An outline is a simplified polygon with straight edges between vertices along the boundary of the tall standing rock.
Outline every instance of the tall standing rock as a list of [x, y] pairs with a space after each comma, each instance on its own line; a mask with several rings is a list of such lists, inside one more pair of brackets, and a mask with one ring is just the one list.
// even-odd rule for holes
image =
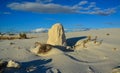
[[63, 26], [59, 23], [56, 23], [56, 25], [55, 23], [49, 31], [48, 34], [48, 39], [47, 44], [55, 45], [62, 46], [66, 46], [66, 38]]

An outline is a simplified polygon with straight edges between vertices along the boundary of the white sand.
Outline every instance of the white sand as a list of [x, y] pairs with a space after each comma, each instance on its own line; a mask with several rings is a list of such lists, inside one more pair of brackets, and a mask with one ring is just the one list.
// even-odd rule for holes
[[[79, 47], [74, 51], [68, 52], [70, 51], [63, 51], [57, 48], [55, 48], [48, 53], [47, 55], [37, 56], [29, 51], [32, 47], [33, 48], [35, 42], [41, 42], [46, 43], [48, 36], [47, 38], [47, 33], [44, 33], [28, 34], [28, 36], [33, 36], [37, 38], [28, 39], [24, 39], [8, 40], [0, 40], [0, 59], [7, 60], [14, 60], [20, 62], [22, 66], [21, 69], [13, 70], [15, 69], [9, 69], [4, 72], [9, 73], [16, 73], [14, 72], [21, 73], [25, 73], [29, 72], [34, 73], [120, 73], [120, 28], [116, 29], [105, 29], [93, 30], [78, 32], [74, 32], [66, 33], [66, 37], [75, 39], [77, 37], [89, 36], [89, 34], [93, 38], [96, 36], [98, 36], [98, 40], [103, 40], [102, 44], [100, 45], [96, 45], [91, 42], [86, 45], [87, 47], [88, 48]], [[15, 44], [10, 45], [11, 42]], [[106, 35], [108, 33], [111, 35]], [[73, 41], [72, 41], [69, 43], [73, 43]], [[82, 38], [81, 40], [83, 40]], [[75, 42], [74, 43], [75, 45]]]

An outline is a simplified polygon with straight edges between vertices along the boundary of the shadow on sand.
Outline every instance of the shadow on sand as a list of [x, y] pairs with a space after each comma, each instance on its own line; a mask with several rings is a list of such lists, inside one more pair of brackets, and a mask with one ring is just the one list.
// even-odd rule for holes
[[29, 72], [31, 68], [31, 70], [34, 69], [36, 69], [28, 73], [47, 73], [46, 72], [47, 70], [51, 68], [52, 67], [47, 67], [43, 65], [50, 63], [52, 60], [53, 59], [47, 59], [49, 60], [44, 59], [46, 60], [37, 60], [26, 62], [21, 63], [21, 68], [19, 69], [7, 68], [5, 71], [5, 73], [27, 73], [28, 70]]
[[[67, 46], [71, 46], [71, 47], [75, 45], [76, 42], [82, 39], [86, 38], [86, 36], [81, 36], [83, 37], [79, 37], [69, 38], [66, 40]], [[71, 49], [66, 49], [66, 47], [57, 45], [56, 46], [52, 46], [62, 51], [67, 52], [73, 52], [75, 50]]]
[[65, 52], [73, 52], [73, 50], [69, 49], [65, 49], [67, 48], [63, 46], [53, 46], [53, 47]]
[[115, 67], [116, 68], [120, 68], [120, 64], [119, 66]]
[[66, 41], [68, 46], [74, 46], [77, 42], [78, 41], [86, 38], [88, 36], [80, 36], [82, 37], [78, 37], [68, 38]]

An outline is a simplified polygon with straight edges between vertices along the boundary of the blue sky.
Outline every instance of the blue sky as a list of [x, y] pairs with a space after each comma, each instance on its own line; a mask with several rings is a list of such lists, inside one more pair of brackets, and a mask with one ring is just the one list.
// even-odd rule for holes
[[0, 32], [17, 31], [29, 31], [37, 29], [39, 29], [41, 30], [50, 28], [53, 24], [58, 23], [62, 23], [66, 30], [67, 29], [72, 29], [91, 28], [120, 28], [120, 0], [0, 0]]

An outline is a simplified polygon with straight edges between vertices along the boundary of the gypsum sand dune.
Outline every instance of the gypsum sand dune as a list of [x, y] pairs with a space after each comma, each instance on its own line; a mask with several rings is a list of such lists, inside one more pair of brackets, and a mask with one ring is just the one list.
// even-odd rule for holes
[[[119, 69], [120, 63], [120, 51], [119, 46], [120, 42], [120, 36], [119, 38], [120, 32], [119, 34], [120, 29], [119, 28], [117, 29], [104, 29], [94, 30], [79, 32], [74, 32], [66, 33], [67, 39], [72, 38], [85, 36], [89, 36], [89, 35], [93, 38], [96, 36], [98, 36], [98, 40], [103, 40], [102, 44], [98, 46], [99, 45], [95, 45], [91, 42], [90, 41], [87, 45], [86, 43], [87, 48], [82, 47], [78, 47], [75, 51], [69, 52], [64, 51], [57, 49], [59, 48], [55, 48], [52, 50], [54, 53], [54, 49], [58, 51], [55, 51], [55, 54], [53, 54], [45, 56], [37, 56], [29, 51], [32, 47], [34, 43], [35, 42], [39, 40], [39, 41], [46, 42], [47, 40], [47, 34], [43, 34], [41, 33], [42, 36], [38, 36], [37, 38], [27, 39], [6, 40], [4, 40], [0, 41], [0, 59], [7, 60], [15, 60], [19, 62], [20, 62], [22, 67], [19, 69], [7, 69], [6, 68], [5, 73], [16, 73], [14, 72], [21, 73], [28, 73], [26, 72], [35, 73], [116, 73], [120, 71]], [[12, 42], [15, 44], [11, 45], [10, 46], [10, 42]], [[87, 38], [84, 38], [80, 40], [83, 40]], [[109, 33], [109, 35], [106, 34]], [[77, 42], [76, 40], [75, 44]], [[51, 50], [50, 53], [52, 53]], [[37, 35], [39, 34], [34, 34]]]

